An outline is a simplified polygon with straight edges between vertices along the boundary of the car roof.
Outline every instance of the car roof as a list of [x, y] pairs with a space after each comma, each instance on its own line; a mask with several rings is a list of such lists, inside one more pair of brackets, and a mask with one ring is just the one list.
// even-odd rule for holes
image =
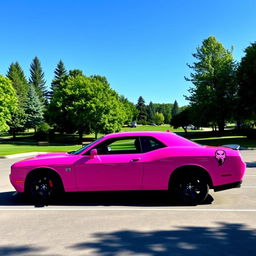
[[121, 132], [109, 134], [104, 136], [105, 139], [116, 138], [121, 137], [148, 136], [153, 137], [157, 139], [163, 143], [168, 146], [193, 146], [200, 147], [200, 145], [196, 143], [182, 137], [172, 132], [150, 131], [135, 131], [133, 132]]

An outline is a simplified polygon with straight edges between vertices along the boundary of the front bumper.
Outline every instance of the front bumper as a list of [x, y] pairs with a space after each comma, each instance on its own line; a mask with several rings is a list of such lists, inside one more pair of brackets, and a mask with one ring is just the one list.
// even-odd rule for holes
[[12, 175], [10, 173], [9, 178], [11, 183], [17, 192], [24, 192], [24, 183], [25, 183], [23, 179], [20, 178], [20, 179], [16, 177], [16, 178]]
[[241, 187], [242, 181], [238, 181], [238, 182], [231, 183], [217, 186], [214, 186], [213, 188], [215, 192], [225, 190], [234, 188], [238, 188]]

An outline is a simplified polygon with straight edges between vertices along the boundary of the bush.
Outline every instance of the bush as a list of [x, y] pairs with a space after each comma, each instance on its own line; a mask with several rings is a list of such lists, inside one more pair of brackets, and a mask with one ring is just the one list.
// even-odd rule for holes
[[51, 130], [51, 128], [49, 124], [45, 122], [43, 122], [39, 123], [36, 127], [35, 138], [38, 140], [48, 140], [49, 138], [49, 134]]

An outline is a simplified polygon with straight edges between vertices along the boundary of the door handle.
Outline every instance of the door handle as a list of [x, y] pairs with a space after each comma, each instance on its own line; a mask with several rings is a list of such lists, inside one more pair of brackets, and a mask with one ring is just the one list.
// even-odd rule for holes
[[131, 159], [130, 162], [136, 162], [142, 159], [140, 158], [134, 158], [136, 159]]

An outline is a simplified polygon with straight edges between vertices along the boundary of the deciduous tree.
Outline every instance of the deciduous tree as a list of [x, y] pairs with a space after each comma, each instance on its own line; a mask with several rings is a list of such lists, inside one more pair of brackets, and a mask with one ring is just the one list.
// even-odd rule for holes
[[237, 74], [239, 87], [238, 97], [237, 112], [240, 118], [238, 119], [248, 119], [255, 120], [256, 118], [256, 62], [256, 43], [253, 43], [245, 49], [245, 55], [242, 59], [238, 68]]
[[98, 76], [86, 77], [80, 74], [71, 75], [66, 79], [61, 82], [61, 86], [56, 89], [49, 107], [50, 115], [50, 119], [55, 126], [65, 131], [71, 128], [75, 131], [78, 131], [80, 139], [82, 139], [82, 134], [87, 133], [94, 132], [96, 137], [98, 133], [107, 133], [119, 131], [121, 128], [125, 119], [125, 115], [117, 93], [111, 89], [105, 77]]
[[158, 125], [160, 125], [164, 123], [164, 115], [162, 113], [156, 112], [154, 116], [154, 122]]
[[190, 94], [187, 98], [190, 102], [191, 106], [197, 109], [196, 113], [197, 113], [199, 119], [209, 118], [213, 122], [217, 123], [219, 131], [223, 131], [225, 122], [226, 121], [232, 118], [232, 112], [237, 91], [237, 85], [235, 79], [235, 63], [234, 63], [231, 51], [225, 49], [222, 44], [217, 41], [215, 37], [211, 36], [209, 38], [205, 39], [200, 47], [198, 47], [196, 53], [192, 55], [196, 60], [196, 62], [188, 66], [194, 71], [187, 80], [192, 82], [194, 86], [189, 89]]
[[8, 122], [10, 122], [11, 121], [12, 113], [16, 112], [18, 108], [19, 103], [18, 102], [17, 96], [14, 88], [13, 88], [11, 80], [1, 75], [0, 76], [0, 131], [6, 131], [9, 129]]

